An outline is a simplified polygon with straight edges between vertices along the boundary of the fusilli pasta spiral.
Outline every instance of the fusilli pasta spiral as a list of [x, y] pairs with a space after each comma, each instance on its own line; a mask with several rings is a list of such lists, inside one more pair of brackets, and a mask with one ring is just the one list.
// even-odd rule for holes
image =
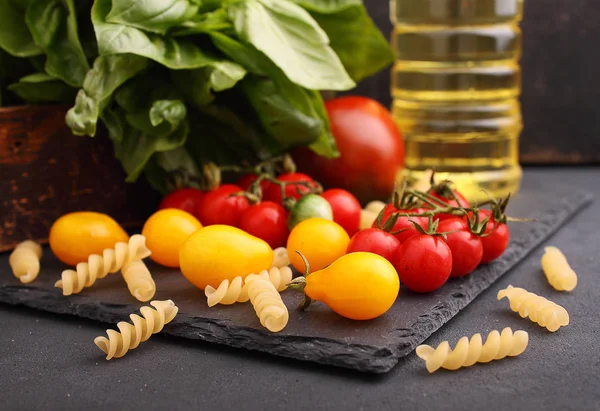
[[132, 296], [142, 302], [146, 302], [150, 300], [154, 297], [156, 290], [156, 286], [150, 272], [145, 264], [140, 260], [126, 264], [122, 269], [122, 274], [125, 281]]
[[205, 293], [207, 300], [208, 306], [212, 307], [218, 304], [229, 305], [233, 304], [237, 302], [242, 303], [246, 302], [250, 299], [248, 293], [248, 287], [249, 285], [248, 278], [254, 276], [258, 276], [272, 283], [278, 292], [284, 291], [292, 280], [293, 275], [292, 271], [287, 265], [281, 268], [273, 267], [268, 270], [264, 270], [258, 274], [250, 274], [244, 282], [241, 276], [235, 277], [231, 282], [228, 280], [223, 280], [217, 289], [210, 286], [206, 286]]
[[376, 219], [377, 219], [378, 213], [373, 212], [368, 210], [361, 210], [360, 219], [360, 226], [359, 226], [361, 230], [364, 229], [371, 228]]
[[42, 250], [41, 246], [33, 241], [27, 240], [17, 245], [9, 257], [9, 264], [16, 278], [17, 278], [23, 283], [29, 283], [36, 279], [40, 270], [40, 260], [42, 256]]
[[379, 214], [386, 206], [386, 203], [379, 201], [371, 201], [366, 205], [365, 210], [366, 210], [376, 214], [375, 215]]
[[279, 332], [287, 325], [289, 318], [289, 313], [287, 308], [283, 302], [279, 293], [271, 282], [259, 275], [254, 275], [247, 278], [249, 297], [262, 326], [273, 332]]
[[275, 267], [280, 268], [288, 266], [291, 264], [287, 250], [285, 247], [279, 247], [274, 250], [274, 259], [272, 263], [271, 267]]
[[564, 254], [557, 248], [550, 246], [545, 248], [545, 252], [541, 259], [542, 268], [550, 285], [558, 291], [572, 291], [576, 287], [578, 279], [576, 274], [570, 266]]
[[523, 353], [528, 345], [528, 333], [520, 330], [513, 333], [511, 329], [507, 327], [503, 330], [501, 334], [496, 330], [490, 332], [484, 345], [481, 336], [479, 333], [472, 336], [470, 340], [467, 336], [460, 338], [453, 351], [450, 347], [448, 341], [444, 341], [436, 348], [426, 345], [421, 345], [416, 349], [416, 353], [421, 359], [425, 360], [427, 369], [431, 374], [441, 368], [449, 370], [456, 370], [462, 367], [467, 367], [471, 366], [477, 362], [484, 363], [505, 358], [507, 356], [517, 356]]
[[507, 288], [499, 291], [497, 297], [499, 300], [505, 297], [510, 301], [510, 307], [512, 311], [517, 312], [523, 318], [529, 317], [529, 319], [552, 332], [557, 331], [561, 326], [565, 326], [569, 324], [569, 314], [563, 307], [545, 298], [529, 292], [522, 288], [518, 288], [510, 285]]
[[119, 358], [123, 357], [129, 350], [134, 350], [140, 343], [149, 339], [151, 335], [160, 332], [167, 323], [171, 322], [178, 312], [178, 308], [171, 299], [164, 301], [153, 301], [150, 303], [154, 309], [146, 305], [140, 309], [141, 316], [132, 313], [130, 317], [132, 324], [123, 321], [118, 323], [117, 326], [120, 332], [110, 329], [107, 330], [108, 337], [101, 336], [94, 338], [94, 343], [107, 355], [106, 359]]
[[120, 242], [115, 245], [114, 249], [105, 249], [102, 256], [94, 254], [89, 257], [87, 262], [78, 263], [76, 270], [66, 270], [62, 272], [61, 279], [55, 283], [55, 286], [63, 289], [63, 295], [68, 295], [80, 293], [84, 287], [89, 287], [93, 285], [97, 279], [103, 278], [110, 273], [116, 273], [125, 265], [133, 261], [140, 260], [147, 257], [151, 254], [150, 250], [146, 247], [146, 240], [144, 236], [138, 234], [132, 236], [128, 242]]

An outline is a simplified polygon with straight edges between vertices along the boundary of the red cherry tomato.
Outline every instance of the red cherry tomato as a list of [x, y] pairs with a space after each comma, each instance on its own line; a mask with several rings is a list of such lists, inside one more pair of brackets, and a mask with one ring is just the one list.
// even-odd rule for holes
[[481, 263], [483, 252], [482, 242], [480, 237], [470, 232], [467, 222], [463, 218], [457, 217], [452, 217], [440, 222], [437, 229], [439, 233], [443, 232], [447, 233], [445, 241], [448, 245], [452, 253], [452, 268], [451, 277], [461, 277], [469, 274]]
[[503, 223], [498, 224], [491, 216], [492, 214], [490, 210], [479, 210], [479, 217], [481, 222], [486, 218], [490, 218], [486, 227], [485, 234], [486, 234], [494, 230], [492, 234], [486, 237], [481, 237], [481, 240], [483, 248], [483, 254], [481, 262], [482, 264], [486, 264], [495, 260], [501, 256], [508, 246], [510, 237], [509, 227]]
[[425, 293], [435, 291], [445, 284], [450, 276], [452, 269], [452, 254], [450, 248], [441, 237], [436, 237], [429, 235], [420, 234], [410, 238], [398, 249], [393, 258], [393, 263], [398, 273], [401, 282], [405, 287], [414, 292]]
[[281, 205], [272, 202], [266, 201], [253, 206], [244, 212], [240, 221], [239, 228], [246, 232], [267, 242], [273, 249], [279, 247], [285, 246], [289, 233], [287, 225], [287, 213]]
[[399, 130], [388, 110], [382, 105], [373, 99], [357, 96], [347, 96], [326, 101], [325, 105], [340, 156], [334, 159], [329, 159], [318, 155], [306, 148], [296, 150], [293, 154], [300, 171], [304, 171], [313, 176], [327, 188], [341, 188], [351, 191], [362, 203], [377, 199], [382, 200], [387, 199], [392, 194], [397, 173], [404, 163], [404, 143]]
[[181, 188], [173, 191], [167, 194], [162, 200], [159, 205], [159, 209], [174, 208], [187, 212], [194, 215], [201, 200], [204, 196], [204, 194], [201, 190], [194, 188]]
[[196, 215], [201, 222], [203, 226], [222, 224], [238, 227], [242, 215], [250, 206], [248, 199], [240, 195], [232, 195], [243, 191], [238, 185], [225, 184], [205, 194], [197, 209]]
[[347, 253], [358, 252], [370, 252], [381, 256], [391, 262], [395, 253], [401, 244], [397, 238], [389, 233], [376, 228], [369, 228], [360, 231], [352, 237], [348, 246]]
[[[237, 185], [243, 189], [243, 190], [247, 191], [250, 186], [258, 177], [257, 175], [253, 174], [247, 174], [243, 176], [238, 180]], [[268, 188], [271, 184], [268, 180], [262, 180], [260, 184], [260, 187], [263, 194], [265, 193]]]
[[[293, 182], [314, 182], [310, 186], [317, 187], [312, 177], [302, 173], [286, 173], [280, 175], [277, 180], [288, 183]], [[270, 184], [263, 194], [263, 200], [274, 202], [278, 204], [282, 204], [282, 199], [280, 187], [275, 184]], [[310, 192], [310, 189], [302, 185], [288, 184], [285, 189], [285, 196], [299, 199], [304, 195]]]
[[[404, 217], [400, 216], [391, 231], [392, 232], [403, 230], [405, 230], [394, 235], [402, 244], [411, 237], [419, 233], [410, 221], [412, 220], [422, 227], [427, 229], [428, 223], [428, 219], [424, 217]], [[393, 213], [397, 212], [404, 213], [412, 213], [417, 214], [422, 213], [426, 210], [419, 209], [405, 210], [399, 210], [394, 207], [393, 204], [388, 204], [384, 210], [382, 221], [382, 225], [386, 223]], [[374, 221], [372, 227], [377, 229], [377, 221]]]
[[354, 195], [347, 191], [342, 189], [330, 189], [322, 193], [321, 196], [327, 200], [331, 206], [333, 213], [333, 217], [334, 221], [344, 228], [351, 238], [359, 229], [360, 225], [361, 211], [362, 207]]

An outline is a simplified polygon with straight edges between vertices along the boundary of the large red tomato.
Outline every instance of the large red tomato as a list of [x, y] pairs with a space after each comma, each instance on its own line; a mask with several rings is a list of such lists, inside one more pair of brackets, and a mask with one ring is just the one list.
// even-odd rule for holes
[[401, 135], [388, 110], [375, 100], [357, 96], [349, 96], [330, 100], [325, 103], [331, 125], [331, 129], [341, 156], [335, 159], [328, 159], [318, 155], [306, 148], [295, 150], [294, 158], [300, 171], [306, 172], [324, 185], [325, 188], [342, 188], [351, 192], [362, 202], [378, 199], [387, 200], [392, 193], [397, 172], [404, 165], [404, 144]]

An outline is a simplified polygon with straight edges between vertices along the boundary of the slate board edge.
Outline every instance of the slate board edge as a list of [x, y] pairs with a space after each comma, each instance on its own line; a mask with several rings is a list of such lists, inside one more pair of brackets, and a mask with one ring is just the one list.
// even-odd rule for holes
[[[163, 333], [186, 338], [264, 352], [278, 356], [374, 373], [385, 373], [392, 369], [400, 358], [412, 352], [416, 346], [425, 340], [516, 264], [565, 223], [569, 217], [592, 202], [593, 195], [573, 195], [557, 204], [556, 209], [546, 210], [537, 230], [525, 239], [526, 247], [519, 252], [507, 255], [495, 264], [490, 265], [488, 280], [466, 294], [457, 298], [457, 304], [440, 304], [428, 316], [422, 316], [419, 322], [427, 323], [434, 316], [434, 321], [419, 333], [407, 334], [405, 329], [395, 330], [396, 343], [387, 347], [373, 346], [358, 344], [345, 344], [338, 341], [319, 337], [303, 337], [273, 333], [233, 324], [229, 321], [181, 315], [165, 327]], [[59, 290], [38, 289], [30, 286], [9, 285], [0, 287], [0, 302], [16, 305], [20, 305], [60, 314], [67, 314], [98, 321], [114, 324], [114, 317], [127, 318], [128, 314], [137, 311], [138, 307], [130, 304], [103, 304], [89, 297], [76, 295], [69, 298], [69, 305], [64, 305], [64, 298]], [[338, 346], [338, 352], [335, 357], [330, 355], [331, 348], [320, 349], [332, 344]], [[353, 364], [349, 365], [347, 361], [339, 359], [344, 357], [353, 357]], [[297, 348], [302, 345], [310, 345], [310, 350]], [[295, 343], [292, 349], [285, 346], [291, 342]], [[247, 332], [252, 334], [252, 338], [244, 337]], [[53, 305], [54, 301], [60, 301], [61, 305]], [[185, 319], [191, 323], [185, 325]]]

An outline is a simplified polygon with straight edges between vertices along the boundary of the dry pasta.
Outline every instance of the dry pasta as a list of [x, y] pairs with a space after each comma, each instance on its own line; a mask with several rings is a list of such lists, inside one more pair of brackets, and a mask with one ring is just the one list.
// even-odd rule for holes
[[542, 268], [549, 283], [552, 287], [559, 291], [572, 291], [577, 286], [577, 276], [570, 266], [564, 254], [556, 247], [551, 246], [545, 248], [545, 252], [541, 259]]
[[375, 215], [379, 214], [386, 206], [387, 205], [383, 202], [379, 201], [372, 201], [366, 205], [365, 210], [370, 212], [375, 213]]
[[95, 338], [94, 343], [107, 355], [106, 359], [119, 358], [123, 357], [129, 350], [134, 350], [140, 343], [149, 339], [151, 335], [160, 332], [167, 323], [171, 322], [178, 312], [178, 308], [171, 299], [164, 301], [153, 301], [150, 303], [154, 309], [146, 305], [140, 309], [141, 316], [132, 313], [130, 317], [132, 324], [123, 321], [118, 323], [117, 326], [120, 332], [110, 329], [107, 330], [107, 337], [101, 336]]
[[248, 291], [249, 297], [262, 326], [273, 332], [279, 332], [287, 325], [289, 318], [288, 310], [283, 302], [279, 293], [271, 282], [259, 275], [254, 275], [247, 277], [248, 287]]
[[120, 242], [115, 245], [114, 249], [105, 249], [102, 256], [94, 254], [89, 257], [87, 262], [78, 263], [76, 270], [66, 270], [62, 272], [61, 279], [55, 283], [55, 286], [63, 289], [63, 295], [69, 295], [79, 293], [86, 287], [90, 287], [99, 279], [103, 278], [110, 273], [116, 273], [125, 265], [133, 261], [140, 260], [147, 257], [151, 254], [150, 250], [146, 247], [146, 240], [144, 236], [138, 234], [131, 237], [128, 242]]
[[499, 360], [509, 356], [517, 356], [523, 353], [528, 345], [528, 333], [521, 330], [514, 332], [508, 327], [503, 330], [501, 334], [496, 330], [490, 332], [484, 345], [482, 339], [479, 333], [472, 336], [470, 340], [465, 336], [460, 339], [453, 350], [450, 347], [448, 341], [444, 341], [436, 348], [426, 345], [421, 345], [416, 349], [416, 353], [421, 359], [425, 360], [427, 370], [432, 373], [441, 368], [449, 370], [456, 370], [463, 367], [468, 367], [473, 365], [478, 362], [485, 363], [495, 360]]
[[132, 296], [133, 296], [138, 300], [142, 302], [146, 302], [150, 300], [154, 297], [156, 290], [156, 286], [150, 272], [145, 264], [140, 260], [126, 264], [122, 269], [122, 274], [125, 281]]
[[274, 259], [271, 266], [272, 267], [282, 268], [283, 267], [288, 266], [291, 264], [287, 250], [285, 247], [279, 247], [274, 250]]
[[359, 226], [361, 230], [369, 228], [371, 228], [376, 219], [377, 219], [378, 213], [373, 212], [368, 210], [361, 210], [360, 219], [360, 226]]
[[10, 255], [9, 258], [9, 264], [15, 277], [19, 279], [23, 283], [29, 283], [36, 279], [40, 270], [40, 260], [42, 256], [42, 249], [40, 245], [33, 241], [28, 240], [18, 244]]
[[205, 292], [208, 306], [212, 307], [218, 304], [229, 305], [233, 304], [237, 302], [242, 303], [247, 302], [250, 298], [248, 294], [248, 277], [255, 276], [259, 276], [271, 282], [278, 291], [284, 291], [292, 280], [293, 275], [292, 271], [287, 265], [281, 268], [271, 267], [268, 271], [264, 270], [257, 275], [253, 274], [246, 277], [246, 281], [240, 276], [234, 278], [231, 282], [228, 280], [223, 280], [220, 285], [216, 289], [210, 286], [206, 287]]
[[552, 332], [557, 331], [561, 326], [565, 326], [569, 324], [569, 314], [563, 307], [555, 303], [533, 293], [529, 292], [522, 288], [519, 288], [509, 285], [506, 289], [500, 290], [497, 297], [499, 300], [505, 297], [510, 301], [510, 307], [512, 311], [517, 312], [523, 318], [529, 317], [529, 319]]

